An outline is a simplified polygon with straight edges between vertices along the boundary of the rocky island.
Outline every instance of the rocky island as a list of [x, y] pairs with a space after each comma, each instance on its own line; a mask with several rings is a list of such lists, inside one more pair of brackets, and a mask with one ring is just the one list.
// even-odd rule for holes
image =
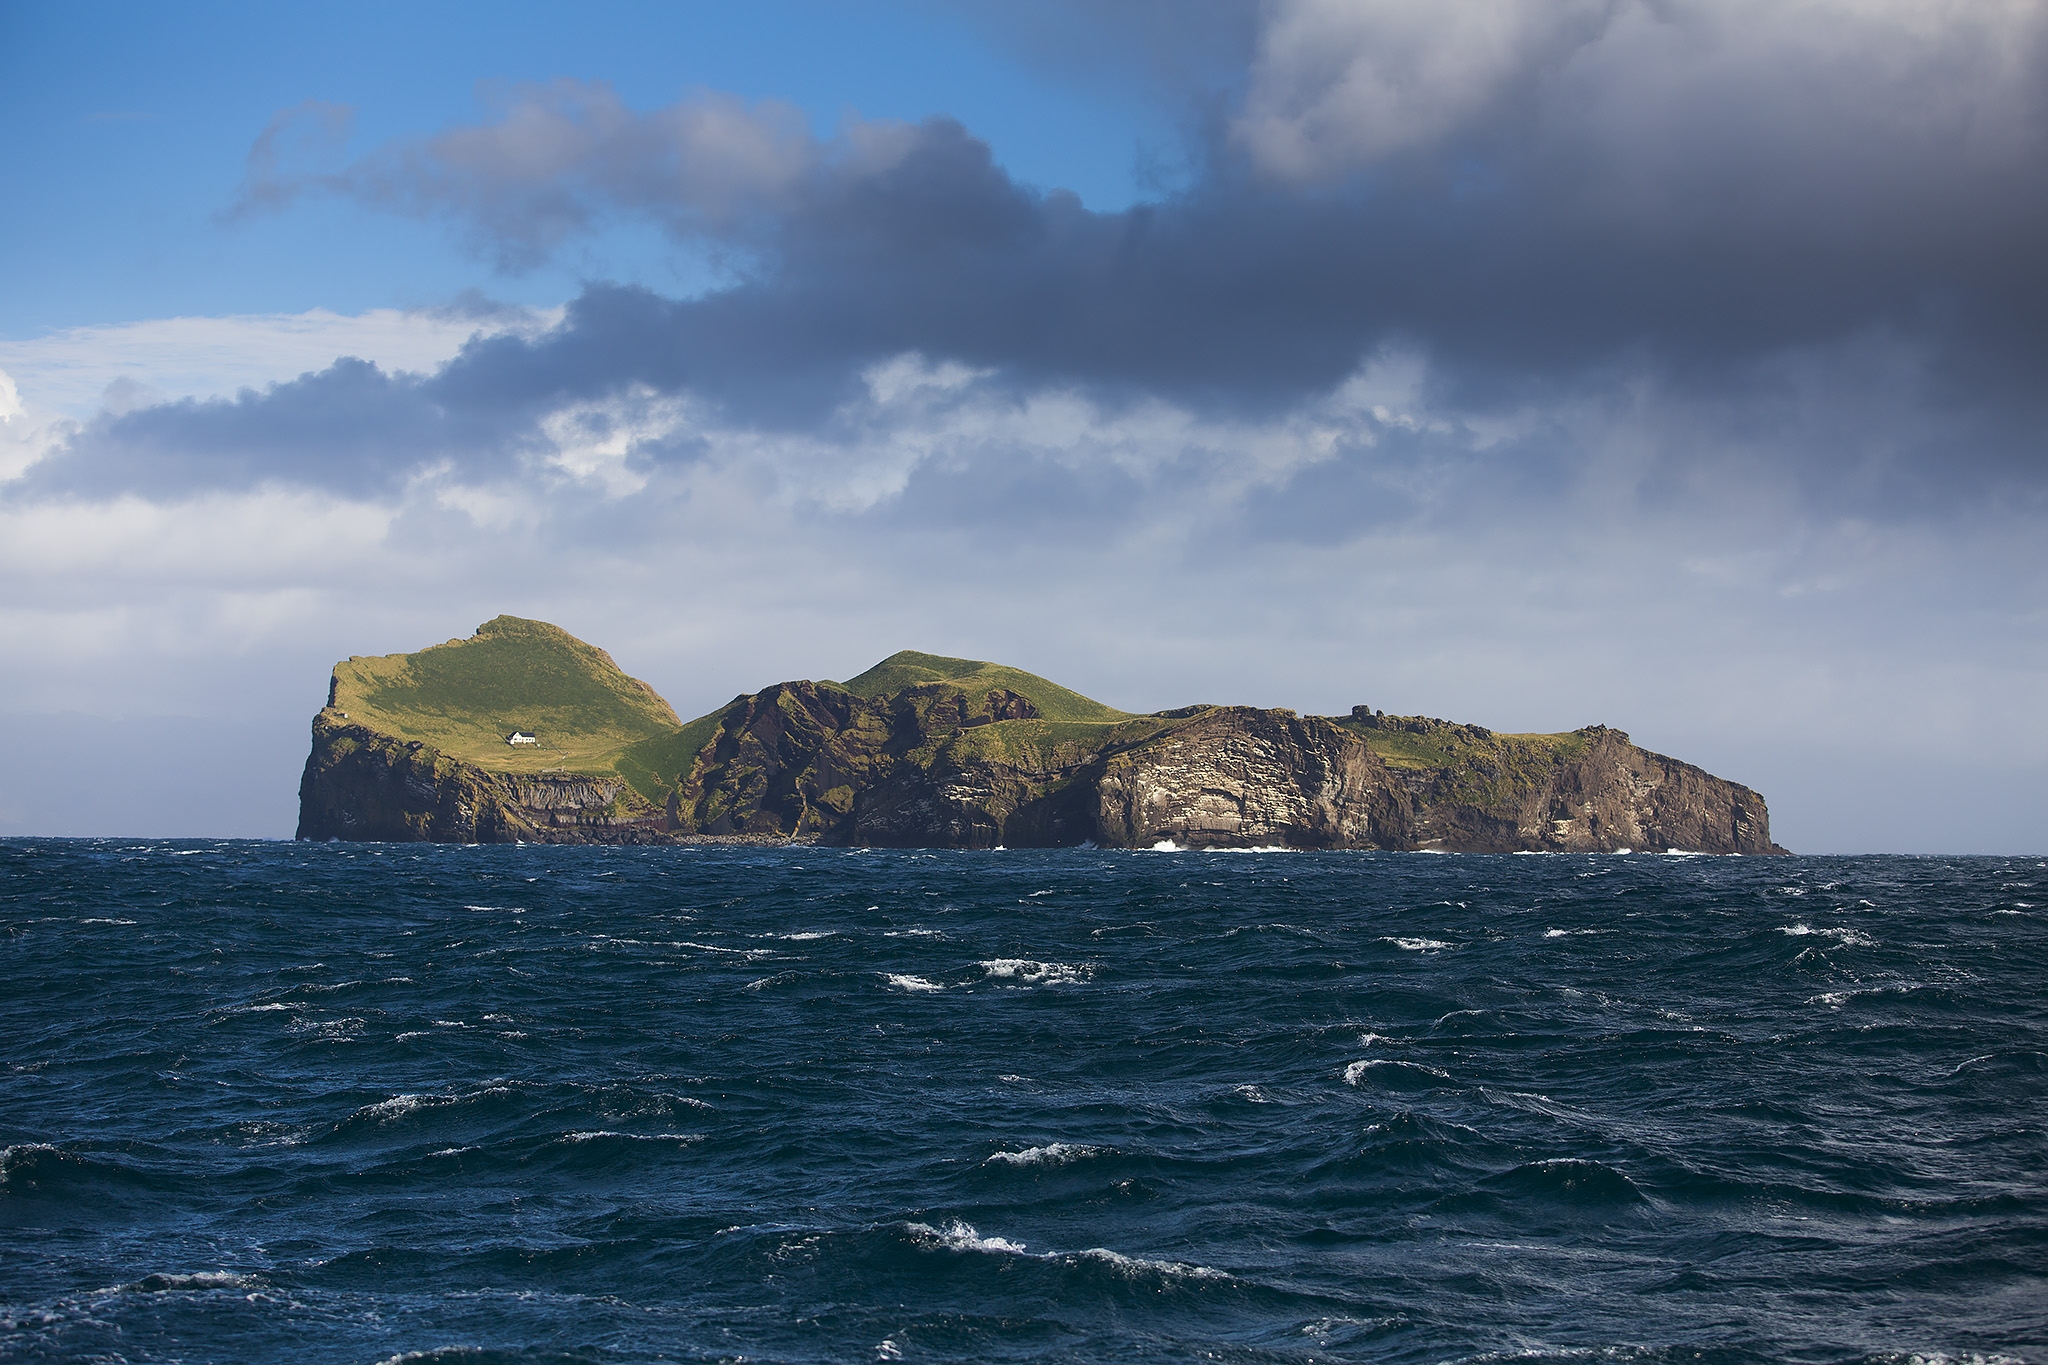
[[760, 842], [963, 848], [1081, 845], [1464, 851], [1784, 853], [1770, 838], [1767, 807], [1758, 792], [1633, 745], [1626, 733], [1598, 725], [1560, 734], [1497, 734], [1482, 727], [1354, 707], [1348, 716], [1300, 716], [1289, 710], [1206, 704], [1147, 714], [1121, 712], [1030, 674], [1003, 665], [903, 651], [850, 680], [780, 682], [685, 724], [649, 686], [622, 673], [607, 654], [546, 623], [501, 616], [464, 638], [406, 655], [352, 658], [335, 666], [301, 783], [298, 838], [397, 841], [608, 843]]

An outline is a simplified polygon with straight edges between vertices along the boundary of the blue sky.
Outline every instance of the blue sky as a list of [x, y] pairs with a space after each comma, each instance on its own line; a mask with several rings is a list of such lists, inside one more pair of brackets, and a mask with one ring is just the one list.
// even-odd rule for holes
[[1358, 702], [1535, 732], [1599, 722], [1765, 792], [1780, 841], [1803, 851], [2039, 851], [2048, 820], [2048, 389], [2048, 28], [2040, 5], [1889, 0], [1158, 0], [1034, 5], [819, 2], [711, 6], [0, 5], [0, 108], [14, 153], [0, 244], [0, 719], [17, 738], [0, 770], [0, 833], [289, 834], [308, 723], [335, 657], [420, 648], [505, 611], [552, 620], [603, 646], [692, 715], [783, 677], [848, 676], [899, 647], [1003, 659], [1134, 710], [1221, 699], [1338, 713]]
[[699, 87], [798, 105], [824, 135], [845, 115], [908, 120], [949, 113], [987, 136], [1019, 180], [1075, 190], [1093, 207], [1122, 207], [1140, 194], [1141, 164], [1175, 146], [1174, 112], [1110, 81], [1060, 73], [1004, 47], [984, 25], [942, 6], [765, 1], [743, 5], [369, 4], [338, 6], [9, 3], [0, 13], [0, 118], [18, 133], [10, 210], [0, 222], [0, 258], [10, 263], [0, 303], [0, 334], [25, 339], [45, 330], [152, 316], [432, 306], [469, 287], [513, 303], [558, 304], [586, 276], [688, 290], [703, 286], [703, 275], [655, 235], [628, 225], [597, 237], [546, 268], [508, 279], [464, 254], [437, 225], [377, 219], [334, 205], [226, 224], [254, 138], [277, 112], [313, 99], [353, 107], [357, 147], [476, 117], [495, 90], [567, 76], [609, 82], [630, 105], [655, 107]]

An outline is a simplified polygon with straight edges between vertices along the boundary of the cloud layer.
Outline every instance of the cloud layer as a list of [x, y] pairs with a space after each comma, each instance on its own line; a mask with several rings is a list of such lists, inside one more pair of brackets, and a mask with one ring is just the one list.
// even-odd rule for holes
[[[594, 282], [556, 318], [489, 321], [443, 361], [341, 354], [238, 390], [122, 391], [70, 428], [5, 416], [19, 476], [0, 486], [5, 575], [36, 605], [0, 617], [21, 658], [87, 632], [135, 642], [167, 638], [294, 641], [291, 668], [323, 669], [327, 654], [413, 647], [506, 609], [554, 616], [632, 657], [688, 712], [785, 673], [851, 672], [902, 645], [1009, 658], [1135, 707], [1226, 696], [1336, 710], [1357, 702], [1458, 714], [1509, 730], [1608, 721], [1756, 785], [1793, 787], [1910, 708], [1923, 719], [1887, 732], [1922, 767], [1959, 761], [1987, 785], [1953, 828], [2034, 828], [2013, 773], [2048, 760], [2048, 730], [2024, 699], [2048, 680], [2040, 525], [2048, 490], [2047, 48], [2038, 4], [1596, 2], [1537, 6], [1296, 1], [1244, 11], [1242, 66], [1224, 80], [1193, 58], [1154, 79], [1187, 79], [1190, 176], [1171, 194], [1115, 214], [1016, 179], [959, 123], [844, 121], [822, 135], [796, 109], [705, 92], [639, 111], [598, 83], [512, 89], [479, 122], [346, 154], [346, 111], [314, 105], [283, 113], [252, 147], [238, 214], [285, 211], [310, 194], [445, 225], [495, 268], [515, 272], [619, 221], [653, 223], [721, 282], [689, 298]], [[1836, 846], [1854, 846], [1855, 819], [1809, 813]], [[1160, 19], [1140, 5], [1106, 21], [1125, 37]], [[1239, 21], [1219, 5], [1204, 12], [1228, 52]], [[2, 680], [17, 699], [43, 696], [27, 673]]]

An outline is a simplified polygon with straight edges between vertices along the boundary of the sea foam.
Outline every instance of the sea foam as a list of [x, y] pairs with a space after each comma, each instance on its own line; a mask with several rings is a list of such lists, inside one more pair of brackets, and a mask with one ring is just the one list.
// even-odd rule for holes
[[945, 986], [916, 975], [889, 973], [881, 973], [884, 980], [890, 985], [902, 990], [913, 992], [936, 992], [946, 990]]
[[1014, 980], [1026, 985], [1070, 984], [1085, 981], [1093, 974], [1093, 967], [1085, 964], [1078, 965], [1023, 959], [1000, 958], [980, 961], [979, 965], [988, 980]]
[[1022, 1167], [1062, 1165], [1107, 1153], [1110, 1149], [1092, 1145], [1055, 1142], [1018, 1151], [1000, 1151], [992, 1153], [984, 1163]]

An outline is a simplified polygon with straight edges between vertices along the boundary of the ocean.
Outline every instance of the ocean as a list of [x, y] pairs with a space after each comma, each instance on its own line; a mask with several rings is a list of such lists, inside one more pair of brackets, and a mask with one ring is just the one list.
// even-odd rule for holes
[[2048, 1360], [2048, 859], [1838, 858], [511, 847], [0, 840], [0, 1357], [13, 1362], [1335, 1361], [1862, 1362]]

